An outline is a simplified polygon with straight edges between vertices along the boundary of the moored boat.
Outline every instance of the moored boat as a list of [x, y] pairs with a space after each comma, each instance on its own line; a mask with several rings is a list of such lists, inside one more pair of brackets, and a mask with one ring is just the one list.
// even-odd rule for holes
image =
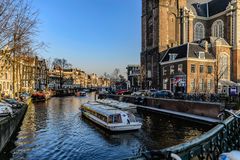
[[141, 128], [142, 124], [141, 122], [137, 122], [135, 116], [131, 113], [125, 112], [115, 108], [105, 105], [95, 102], [90, 102], [83, 104], [81, 107], [82, 115], [89, 119], [95, 123], [103, 127], [108, 130], [113, 131], [124, 131], [137, 130]]
[[86, 92], [84, 91], [79, 91], [75, 93], [75, 96], [86, 96]]
[[0, 105], [0, 117], [3, 116], [10, 116], [8, 115], [13, 116], [13, 112], [12, 108], [6, 105]]
[[42, 102], [47, 100], [46, 95], [44, 92], [41, 91], [33, 93], [31, 97], [33, 102]]
[[136, 109], [136, 105], [130, 103], [122, 102], [110, 99], [98, 99], [97, 102], [102, 104], [111, 106], [115, 108], [117, 108], [121, 110], [125, 110]]

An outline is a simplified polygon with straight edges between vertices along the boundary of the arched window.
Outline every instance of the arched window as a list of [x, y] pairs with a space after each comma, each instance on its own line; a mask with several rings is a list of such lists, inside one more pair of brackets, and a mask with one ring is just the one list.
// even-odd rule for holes
[[147, 29], [147, 46], [152, 46], [153, 42], [153, 19], [154, 18], [150, 17], [147, 23], [148, 23], [147, 26], [148, 24]]
[[168, 18], [168, 32], [169, 36], [168, 34], [169, 39], [169, 43], [174, 43], [176, 40], [175, 36], [176, 38], [176, 18], [174, 14], [170, 14]]
[[228, 55], [224, 53], [221, 53], [219, 59], [219, 65], [218, 67], [219, 71], [218, 75], [219, 73], [219, 77], [217, 78], [222, 79], [228, 79]]
[[212, 36], [217, 37], [225, 38], [224, 37], [224, 22], [221, 20], [217, 20], [213, 23], [212, 28]]
[[195, 40], [200, 40], [204, 38], [205, 36], [205, 30], [204, 26], [201, 22], [197, 22], [194, 27], [194, 40], [197, 41]]

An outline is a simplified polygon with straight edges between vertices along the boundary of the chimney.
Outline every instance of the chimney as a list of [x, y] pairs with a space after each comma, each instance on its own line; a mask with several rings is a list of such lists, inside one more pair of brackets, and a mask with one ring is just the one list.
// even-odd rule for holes
[[208, 41], [206, 39], [204, 43], [205, 52], [208, 52]]

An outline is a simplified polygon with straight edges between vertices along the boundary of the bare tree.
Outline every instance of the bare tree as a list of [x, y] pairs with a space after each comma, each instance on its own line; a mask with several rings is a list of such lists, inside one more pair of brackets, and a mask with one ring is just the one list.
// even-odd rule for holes
[[118, 81], [119, 79], [120, 69], [119, 68], [115, 68], [111, 76], [112, 81]]
[[108, 73], [104, 72], [103, 77], [109, 79], [111, 78], [109, 77], [111, 77]]
[[[45, 44], [41, 42], [38, 42], [35, 38], [38, 32], [38, 22], [39, 24], [38, 16], [38, 12], [32, 8], [32, 6], [29, 0], [1, 0], [0, 3], [0, 51], [6, 51], [1, 53], [0, 58], [1, 63], [10, 63], [10, 66], [12, 69], [13, 84], [12, 85], [13, 93], [18, 93], [18, 81], [21, 85], [20, 65], [19, 59], [20, 55], [29, 56], [34, 59], [34, 58], [37, 53], [37, 51], [45, 46]], [[6, 68], [6, 70], [0, 70], [1, 73], [6, 73], [4, 72], [10, 68]], [[33, 81], [35, 76], [32, 76]], [[15, 87], [16, 84], [17, 90]]]
[[60, 87], [61, 89], [63, 85], [65, 80], [64, 78], [65, 78], [63, 73], [64, 69], [69, 69], [73, 66], [71, 64], [67, 62], [67, 60], [63, 58], [61, 59], [55, 58], [52, 63], [53, 69], [58, 70], [59, 72], [59, 79]]
[[219, 55], [221, 56], [217, 56], [217, 59], [215, 63], [214, 64], [214, 79], [215, 89], [215, 93], [218, 93], [218, 89], [219, 81], [222, 79], [227, 79], [228, 77], [228, 58], [224, 55]]

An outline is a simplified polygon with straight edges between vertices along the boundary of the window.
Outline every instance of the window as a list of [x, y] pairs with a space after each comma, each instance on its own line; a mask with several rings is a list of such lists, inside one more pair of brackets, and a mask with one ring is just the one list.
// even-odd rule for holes
[[170, 68], [170, 74], [174, 74], [174, 65], [171, 65]]
[[209, 92], [212, 88], [212, 81], [213, 80], [209, 79], [207, 81], [207, 89]]
[[200, 65], [200, 73], [203, 73], [204, 71], [204, 66], [202, 65]]
[[153, 19], [154, 18], [150, 17], [147, 23], [148, 23], [147, 26], [147, 46], [152, 46], [153, 42]]
[[191, 73], [195, 73], [195, 64], [191, 64]]
[[212, 66], [208, 66], [208, 74], [211, 74], [212, 72]]
[[200, 79], [199, 86], [200, 91], [203, 91], [204, 89], [204, 80], [202, 79]]
[[166, 67], [163, 67], [163, 75], [166, 75], [167, 69], [166, 71]]
[[194, 27], [194, 39], [195, 41], [200, 40], [204, 38], [205, 32], [204, 26], [201, 22], [197, 22]]
[[184, 65], [180, 64], [178, 66], [178, 71], [182, 72], [183, 70], [183, 66]]
[[217, 20], [213, 23], [212, 28], [212, 36], [217, 37], [225, 38], [224, 37], [224, 24], [222, 20]]
[[199, 59], [205, 59], [205, 52], [199, 52]]
[[152, 77], [151, 70], [148, 70], [147, 73], [147, 78], [151, 78]]
[[169, 61], [172, 61], [176, 59], [177, 55], [178, 54], [169, 54]]
[[167, 85], [168, 79], [163, 79], [163, 89], [167, 90], [165, 89], [167, 89]]
[[191, 82], [190, 86], [191, 90], [195, 90], [195, 79], [192, 79]]

